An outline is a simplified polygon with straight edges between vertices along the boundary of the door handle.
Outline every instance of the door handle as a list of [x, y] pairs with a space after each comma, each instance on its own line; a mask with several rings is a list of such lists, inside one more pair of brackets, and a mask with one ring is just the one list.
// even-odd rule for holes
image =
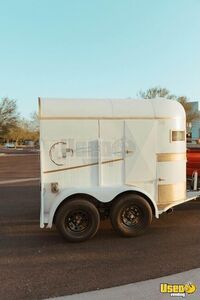
[[126, 150], [125, 153], [128, 154], [135, 152], [131, 150]]
[[164, 181], [167, 179], [159, 178], [158, 177], [158, 181], [161, 181], [159, 182]]

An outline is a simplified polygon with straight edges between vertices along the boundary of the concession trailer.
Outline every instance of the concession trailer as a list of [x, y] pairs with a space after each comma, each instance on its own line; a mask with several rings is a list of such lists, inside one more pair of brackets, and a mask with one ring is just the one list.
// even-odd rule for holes
[[198, 192], [186, 193], [186, 151], [185, 112], [183, 108], [178, 102], [161, 98], [148, 100], [120, 99], [63, 99], [39, 98], [40, 137], [41, 157], [41, 207], [40, 226], [51, 228], [54, 223], [59, 231], [67, 240], [75, 242], [83, 241], [94, 236], [99, 228], [100, 219], [109, 217], [114, 229], [123, 236], [131, 237], [142, 234], [149, 227], [153, 216], [157, 218], [164, 212], [177, 205], [196, 198]]

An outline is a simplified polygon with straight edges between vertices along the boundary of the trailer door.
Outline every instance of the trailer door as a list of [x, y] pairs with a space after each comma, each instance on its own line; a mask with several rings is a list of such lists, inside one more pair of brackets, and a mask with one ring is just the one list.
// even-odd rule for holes
[[101, 160], [99, 164], [100, 171], [99, 175], [100, 181], [100, 185], [108, 186], [112, 186], [121, 185], [124, 183], [124, 120], [100, 120], [99, 124], [100, 152], [99, 159]]
[[151, 193], [154, 198], [157, 198], [156, 188], [157, 184], [156, 165], [156, 138], [157, 134], [156, 129], [156, 120], [126, 120], [125, 123], [125, 184], [130, 185], [134, 185], [143, 188], [148, 192]]

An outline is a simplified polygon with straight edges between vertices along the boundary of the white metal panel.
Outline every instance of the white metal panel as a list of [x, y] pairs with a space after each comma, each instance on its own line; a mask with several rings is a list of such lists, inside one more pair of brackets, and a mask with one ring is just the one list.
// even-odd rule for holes
[[167, 117], [181, 119], [185, 119], [185, 111], [183, 107], [178, 101], [174, 100], [168, 100], [164, 98], [159, 98], [155, 99], [151, 99], [154, 111], [154, 116], [156, 117], [169, 118]]
[[[81, 186], [85, 187], [98, 186], [98, 122], [95, 120], [84, 120], [80, 121], [70, 120], [61, 120], [59, 121], [42, 121], [41, 124], [41, 159], [42, 163], [41, 166], [42, 188], [41, 211], [48, 213], [56, 195], [51, 192], [51, 183], [57, 182], [60, 190], [68, 189], [70, 187], [76, 187]], [[72, 152], [67, 150], [72, 149]]]
[[98, 151], [97, 147], [98, 131], [98, 122], [93, 120], [84, 120], [80, 121], [68, 120], [69, 121], [64, 120], [60, 121], [43, 121], [41, 128], [41, 137], [43, 145], [43, 151], [42, 155], [43, 163], [43, 171], [50, 171], [56, 169], [61, 169], [66, 168], [73, 167], [86, 164], [97, 163]]
[[40, 98], [40, 117], [43, 118], [140, 118], [184, 118], [185, 114], [183, 109], [181, 105], [175, 101], [171, 100], [161, 99], [116, 99], [72, 99]]
[[158, 142], [157, 143], [157, 150], [156, 148], [157, 153], [182, 153], [186, 152], [186, 143], [185, 141], [173, 142], [171, 140], [171, 131], [174, 130], [178, 130], [185, 131], [185, 120], [183, 119], [173, 119], [169, 120], [158, 120], [157, 131]]
[[101, 150], [101, 159], [102, 163], [101, 168], [102, 184], [107, 186], [120, 185], [124, 184], [124, 126], [124, 121], [118, 120], [101, 120], [100, 123], [100, 128]]
[[120, 117], [128, 116], [131, 117], [136, 116], [153, 117], [153, 113], [154, 114], [151, 101], [143, 100], [138, 101], [134, 99], [86, 99], [60, 99], [40, 98], [41, 103], [40, 112], [41, 117], [84, 117], [88, 118], [101, 117], [105, 118]]
[[109, 101], [105, 100], [85, 99], [56, 99], [42, 98], [41, 101], [41, 116], [44, 117], [79, 117], [83, 116], [88, 117], [93, 117], [96, 115], [102, 114], [104, 116], [110, 116], [112, 113], [112, 107]]
[[52, 193], [51, 190], [51, 183], [54, 182], [58, 182], [59, 194], [61, 190], [62, 191], [70, 189], [74, 189], [74, 194], [78, 188], [82, 187], [82, 189], [86, 188], [90, 189], [98, 186], [98, 166], [96, 165], [94, 166], [89, 166], [78, 169], [74, 169], [68, 170], [52, 173], [47, 174], [43, 174], [43, 183], [45, 190], [44, 212], [48, 213], [57, 196], [58, 196], [57, 193]]
[[157, 164], [157, 177], [161, 179], [162, 181], [158, 184], [174, 184], [182, 182], [185, 182], [186, 178], [186, 161], [184, 161], [180, 160], [182, 161], [177, 161], [159, 162]]
[[95, 120], [43, 120], [45, 121], [40, 121], [41, 139], [52, 140], [72, 139], [77, 138], [81, 140], [85, 140], [89, 138], [97, 138], [98, 136], [98, 122]]
[[157, 143], [156, 134], [156, 120], [138, 120], [136, 121], [125, 121], [125, 125], [126, 145], [125, 152], [130, 152], [126, 155], [125, 162], [125, 183], [131, 185], [135, 185], [141, 187], [145, 187], [155, 196], [155, 186], [157, 178], [156, 175], [156, 141]]

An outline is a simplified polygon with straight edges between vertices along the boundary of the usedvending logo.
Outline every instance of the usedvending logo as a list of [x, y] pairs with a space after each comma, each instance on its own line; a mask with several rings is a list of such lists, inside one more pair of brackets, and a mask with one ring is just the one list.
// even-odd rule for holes
[[183, 298], [187, 296], [195, 293], [197, 289], [196, 285], [190, 282], [189, 283], [183, 284], [175, 284], [161, 283], [160, 286], [160, 292], [163, 294], [168, 294], [172, 297], [183, 297]]

